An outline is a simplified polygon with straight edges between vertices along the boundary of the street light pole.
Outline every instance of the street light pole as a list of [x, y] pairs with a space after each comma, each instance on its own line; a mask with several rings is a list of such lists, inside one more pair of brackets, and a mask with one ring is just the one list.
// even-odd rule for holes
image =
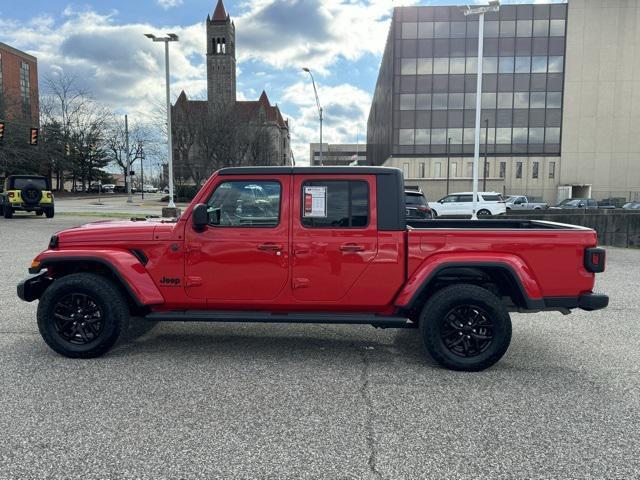
[[169, 52], [169, 42], [177, 41], [180, 39], [176, 34], [170, 33], [165, 37], [157, 37], [152, 34], [145, 34], [145, 36], [151, 39], [155, 42], [164, 42], [165, 46], [165, 74], [167, 121], [168, 151], [168, 165], [169, 187], [169, 202], [168, 207], [175, 209], [174, 196], [173, 154], [172, 141], [172, 130], [170, 92], [170, 75]]
[[303, 66], [302, 70], [306, 72], [310, 75], [312, 82], [317, 108], [319, 113], [320, 141], [320, 163], [321, 167], [323, 164], [323, 140], [322, 135], [323, 113], [323, 109], [321, 106], [318, 95], [315, 83], [314, 78], [309, 68]]
[[483, 179], [483, 191], [487, 192], [486, 188], [487, 176], [487, 162], [488, 140], [488, 125], [489, 121], [487, 117], [485, 120], [485, 145], [484, 156]]
[[479, 15], [478, 38], [477, 82], [476, 95], [476, 101], [475, 124], [474, 147], [473, 180], [472, 219], [477, 220], [478, 175], [480, 132], [481, 103], [482, 85], [483, 44], [484, 14], [488, 12], [495, 12], [499, 11], [499, 0], [489, 1], [489, 6], [482, 6], [473, 8], [466, 6], [463, 12], [465, 16], [472, 15]]
[[451, 138], [449, 137], [447, 141], [447, 170], [446, 189], [446, 193], [448, 196], [449, 192], [450, 174], [450, 150]]

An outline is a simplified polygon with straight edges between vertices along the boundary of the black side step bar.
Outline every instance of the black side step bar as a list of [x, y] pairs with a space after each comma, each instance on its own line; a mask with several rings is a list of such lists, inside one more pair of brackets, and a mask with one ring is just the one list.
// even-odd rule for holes
[[338, 314], [328, 313], [288, 313], [245, 311], [219, 311], [187, 310], [185, 311], [153, 312], [147, 315], [147, 319], [155, 321], [211, 322], [247, 322], [270, 323], [306, 323], [329, 324], [368, 324], [382, 328], [414, 328], [418, 325], [405, 317], [389, 316], [383, 316], [371, 314], [348, 314], [342, 313]]

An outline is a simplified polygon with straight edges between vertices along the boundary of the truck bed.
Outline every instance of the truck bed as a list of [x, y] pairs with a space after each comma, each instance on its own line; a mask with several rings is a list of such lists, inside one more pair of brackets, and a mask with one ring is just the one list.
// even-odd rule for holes
[[479, 265], [486, 266], [496, 262], [506, 263], [514, 270], [528, 276], [523, 282], [532, 298], [562, 297], [592, 291], [594, 284], [594, 275], [584, 268], [584, 249], [597, 246], [597, 236], [595, 231], [584, 227], [545, 221], [512, 219], [456, 220], [408, 221], [407, 244], [408, 252], [407, 275], [410, 280], [417, 271], [421, 276], [426, 272], [437, 271], [441, 261], [450, 264], [475, 262]]

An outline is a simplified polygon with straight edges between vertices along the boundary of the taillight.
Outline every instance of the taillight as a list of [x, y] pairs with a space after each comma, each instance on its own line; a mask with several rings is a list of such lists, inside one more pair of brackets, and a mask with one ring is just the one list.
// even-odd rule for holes
[[47, 192], [46, 195], [47, 198], [50, 199], [52, 198], [52, 194], [49, 192]]
[[431, 211], [431, 209], [429, 207], [425, 206], [418, 206], [417, 209], [419, 211], [426, 213]]
[[9, 192], [8, 195], [9, 198], [14, 198], [15, 196], [14, 192]]
[[595, 273], [600, 273], [605, 270], [606, 252], [604, 249], [595, 247], [585, 249], [584, 258], [584, 265], [587, 271]]

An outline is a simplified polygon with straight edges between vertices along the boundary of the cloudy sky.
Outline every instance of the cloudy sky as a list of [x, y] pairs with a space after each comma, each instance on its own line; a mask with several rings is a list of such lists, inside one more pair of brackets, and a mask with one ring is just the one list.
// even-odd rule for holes
[[[294, 153], [299, 163], [309, 162], [309, 141], [317, 141], [318, 123], [312, 88], [301, 67], [306, 65], [314, 71], [325, 113], [324, 140], [331, 143], [365, 141], [367, 116], [393, 7], [412, 4], [452, 4], [456, 1], [372, 0], [225, 0], [225, 5], [236, 25], [236, 52], [238, 63], [238, 99], [257, 99], [264, 88], [290, 121]], [[0, 0], [0, 41], [38, 56], [40, 78], [55, 75], [62, 70], [76, 75], [93, 96], [116, 110], [141, 120], [150, 119], [153, 105], [164, 99], [164, 55], [162, 46], [145, 38], [142, 33], [178, 33], [181, 42], [171, 45], [172, 93], [174, 100], [183, 88], [191, 99], [206, 97], [205, 38], [204, 21], [208, 13], [212, 14], [217, 0], [90, 0], [78, 2], [65, 0]]]

